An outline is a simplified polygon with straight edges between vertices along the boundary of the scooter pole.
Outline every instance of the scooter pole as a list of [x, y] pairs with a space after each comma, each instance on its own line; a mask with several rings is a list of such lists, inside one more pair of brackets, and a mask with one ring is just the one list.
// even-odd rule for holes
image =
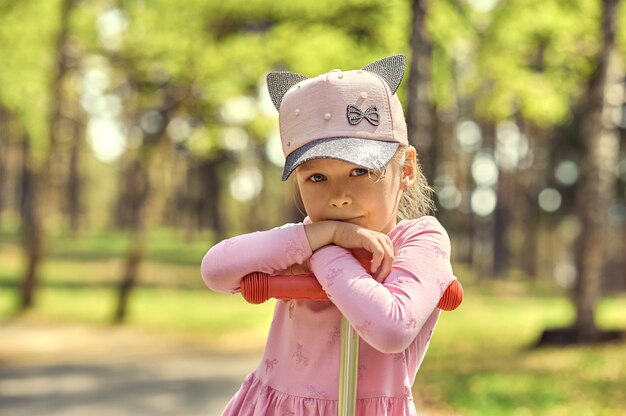
[[351, 416], [355, 415], [358, 374], [359, 345], [359, 337], [355, 330], [351, 326], [346, 318], [342, 315], [341, 322], [340, 347], [340, 362], [338, 396], [338, 416]]

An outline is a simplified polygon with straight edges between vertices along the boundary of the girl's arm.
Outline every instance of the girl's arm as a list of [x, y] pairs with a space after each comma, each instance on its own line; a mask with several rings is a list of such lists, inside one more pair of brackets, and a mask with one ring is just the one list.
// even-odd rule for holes
[[202, 277], [206, 285], [213, 290], [226, 293], [236, 293], [240, 291], [240, 282], [243, 277], [252, 272], [263, 272], [271, 275], [285, 269], [294, 264], [301, 264], [311, 257], [312, 252], [308, 244], [303, 223], [297, 224], [287, 224], [270, 230], [241, 235], [221, 242], [211, 248], [203, 258], [201, 268]]
[[435, 311], [438, 301], [449, 284], [456, 279], [453, 274], [450, 262], [450, 243], [447, 233], [434, 217], [424, 217], [398, 230], [401, 234], [394, 238], [395, 256], [391, 270], [384, 283], [378, 283], [359, 263], [346, 248], [335, 246], [324, 247], [311, 256], [311, 268], [329, 297], [365, 341], [382, 352], [391, 353], [403, 351], [411, 344], [426, 321]]
[[332, 244], [348, 249], [357, 249], [364, 250], [371, 253], [371, 263], [369, 268], [371, 273], [375, 273], [377, 279], [380, 281], [384, 280], [390, 272], [394, 256], [394, 249], [391, 240], [386, 234], [374, 231], [346, 222], [328, 220], [312, 223], [307, 216], [304, 222], [306, 235], [312, 252], [316, 251], [320, 248]]

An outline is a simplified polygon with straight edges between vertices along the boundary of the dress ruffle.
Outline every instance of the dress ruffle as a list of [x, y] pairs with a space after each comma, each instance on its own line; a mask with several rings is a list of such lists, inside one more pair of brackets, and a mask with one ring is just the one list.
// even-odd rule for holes
[[[252, 373], [246, 378], [237, 394], [233, 397], [222, 414], [222, 416], [337, 416], [337, 401], [320, 398], [294, 396], [284, 393], [266, 385]], [[416, 416], [413, 400], [409, 397], [375, 397], [373, 398], [365, 398], [357, 400], [356, 416]]]

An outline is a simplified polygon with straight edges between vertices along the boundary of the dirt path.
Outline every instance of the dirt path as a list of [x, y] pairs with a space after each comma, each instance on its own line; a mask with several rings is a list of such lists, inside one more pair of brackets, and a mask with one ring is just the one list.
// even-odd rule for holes
[[95, 328], [76, 326], [17, 324], [0, 322], [0, 413], [13, 416], [136, 415], [194, 415], [218, 415], [227, 401], [238, 388], [246, 374], [256, 366], [261, 353], [232, 354], [211, 352], [204, 345], [177, 338], [148, 334], [121, 328]]

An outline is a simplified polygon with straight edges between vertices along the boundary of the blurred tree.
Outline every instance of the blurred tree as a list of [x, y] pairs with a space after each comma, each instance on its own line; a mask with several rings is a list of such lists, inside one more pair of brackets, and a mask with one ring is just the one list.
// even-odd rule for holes
[[432, 181], [435, 175], [435, 168], [437, 161], [435, 138], [435, 105], [432, 90], [432, 44], [426, 24], [429, 5], [429, 0], [412, 0], [412, 11], [413, 17], [410, 40], [411, 50], [411, 58], [409, 72], [407, 115], [407, 124], [409, 143], [416, 147], [425, 176]]
[[576, 191], [576, 202], [575, 209], [581, 225], [575, 252], [576, 258], [577, 274], [573, 299], [576, 310], [576, 319], [572, 327], [545, 330], [540, 340], [540, 344], [588, 343], [623, 336], [619, 331], [600, 331], [595, 320], [596, 307], [601, 296], [602, 278], [607, 268], [607, 262], [612, 231], [610, 224], [610, 211], [615, 201], [615, 168], [618, 164], [619, 152], [619, 139], [615, 117], [616, 111], [621, 111], [622, 102], [615, 102], [615, 91], [619, 92], [618, 96], [623, 96], [624, 82], [624, 73], [621, 56], [617, 50], [616, 36], [619, 0], [602, 0], [600, 28], [600, 45], [595, 67], [590, 76], [581, 100], [579, 122], [580, 179]]
[[22, 296], [21, 305], [24, 310], [33, 307], [35, 291], [38, 284], [40, 262], [44, 258], [46, 231], [44, 221], [46, 203], [52, 183], [50, 182], [54, 173], [53, 168], [60, 139], [60, 131], [62, 119], [62, 104], [64, 100], [64, 92], [63, 87], [68, 67], [66, 52], [68, 48], [69, 30], [69, 17], [76, 0], [62, 0], [59, 5], [59, 24], [52, 48], [54, 58], [49, 85], [50, 89], [49, 106], [47, 117], [48, 146], [39, 171], [33, 175], [29, 194], [30, 206], [28, 221], [25, 222], [25, 246], [27, 257], [27, 268], [22, 284]]
[[8, 183], [7, 179], [8, 173], [7, 159], [9, 144], [8, 130], [9, 118], [8, 111], [0, 104], [0, 227], [2, 227], [3, 214], [8, 198], [6, 198]]
[[556, 1], [499, 1], [493, 10], [471, 9], [465, 12], [475, 29], [476, 37], [468, 37], [458, 52], [465, 65], [462, 70], [461, 87], [464, 98], [470, 107], [470, 111], [465, 110], [465, 116], [479, 120], [482, 137], [475, 158], [487, 154], [495, 163], [498, 171], [496, 182], [492, 187], [496, 195], [495, 209], [480, 221], [493, 228], [489, 235], [493, 249], [493, 273], [504, 276], [511, 265], [526, 270], [532, 275], [537, 271], [538, 230], [540, 226], [538, 196], [545, 186], [548, 167], [544, 150], [553, 125], [567, 121], [570, 116], [570, 103], [576, 100], [589, 74], [597, 42], [593, 29], [598, 9], [594, 1], [579, 2], [574, 6]]
[[595, 310], [601, 294], [601, 281], [608, 251], [607, 236], [612, 232], [609, 228], [609, 212], [615, 198], [615, 177], [614, 172], [618, 162], [619, 150], [619, 140], [613, 114], [617, 103], [611, 101], [607, 96], [607, 92], [616, 88], [623, 88], [624, 74], [621, 59], [616, 49], [616, 37], [618, 9], [619, 0], [602, 0], [601, 46], [596, 67], [589, 81], [584, 97], [581, 127], [581, 132], [583, 148], [581, 164], [581, 177], [577, 195], [578, 214], [582, 225], [577, 251], [577, 262], [578, 276], [575, 294], [575, 302], [577, 313], [574, 327], [577, 337], [576, 342], [588, 342], [597, 340], [600, 336], [595, 320]]
[[138, 280], [140, 266], [145, 256], [149, 229], [154, 220], [155, 189], [153, 175], [153, 170], [160, 148], [166, 144], [166, 127], [175, 112], [188, 95], [185, 91], [180, 89], [175, 85], [168, 84], [160, 85], [159, 89], [163, 90], [163, 101], [157, 109], [143, 114], [144, 120], [144, 135], [141, 145], [130, 157], [128, 161], [128, 169], [124, 171], [127, 176], [125, 182], [127, 186], [125, 194], [133, 207], [133, 213], [129, 228], [132, 232], [130, 245], [127, 252], [123, 274], [119, 285], [118, 300], [114, 316], [114, 322], [121, 323], [126, 319], [128, 308], [129, 297]]
[[[25, 272], [22, 279], [20, 308], [25, 309], [33, 306], [35, 292], [39, 279], [39, 267], [45, 251], [44, 245], [46, 236], [45, 217], [55, 172], [53, 168], [57, 151], [61, 118], [61, 104], [64, 92], [62, 86], [66, 71], [65, 49], [68, 37], [69, 17], [75, 2], [68, 0], [49, 2], [1, 3], [0, 47], [4, 62], [0, 77], [3, 87], [0, 91], [0, 99], [9, 110], [15, 113], [23, 132], [23, 170], [21, 191], [23, 216], [23, 237], [26, 260]], [[33, 31], [31, 27], [39, 27], [40, 31]]]
[[[85, 208], [83, 198], [84, 175], [81, 166], [81, 161], [84, 154], [84, 147], [86, 128], [85, 113], [79, 107], [80, 98], [74, 89], [67, 87], [68, 95], [65, 99], [63, 117], [65, 121], [64, 128], [66, 140], [64, 152], [64, 157], [59, 161], [65, 168], [65, 200], [62, 209], [66, 214], [68, 225], [71, 232], [76, 235], [81, 227], [83, 212]], [[68, 54], [68, 71], [73, 72], [72, 76], [76, 77], [77, 66], [80, 58], [75, 50], [73, 55]], [[78, 43], [74, 39], [71, 43]]]
[[[124, 268], [118, 287], [118, 299], [113, 318], [114, 322], [120, 323], [126, 320], [131, 293], [138, 281], [140, 267], [146, 253], [150, 227], [154, 227], [159, 195], [155, 172], [161, 163], [167, 165], [171, 163], [168, 153], [172, 150], [169, 145], [168, 126], [177, 113], [186, 107], [191, 97], [191, 86], [183, 79], [173, 77], [166, 69], [158, 66], [145, 70], [145, 53], [149, 51], [126, 50], [116, 47], [104, 54], [119, 73], [119, 79], [127, 96], [124, 109], [127, 124], [135, 131], [136, 145], [124, 155], [120, 179], [120, 193], [118, 198], [117, 225], [129, 229], [131, 233], [129, 246], [125, 256]], [[121, 19], [125, 19], [120, 8], [106, 11], [116, 15]]]

